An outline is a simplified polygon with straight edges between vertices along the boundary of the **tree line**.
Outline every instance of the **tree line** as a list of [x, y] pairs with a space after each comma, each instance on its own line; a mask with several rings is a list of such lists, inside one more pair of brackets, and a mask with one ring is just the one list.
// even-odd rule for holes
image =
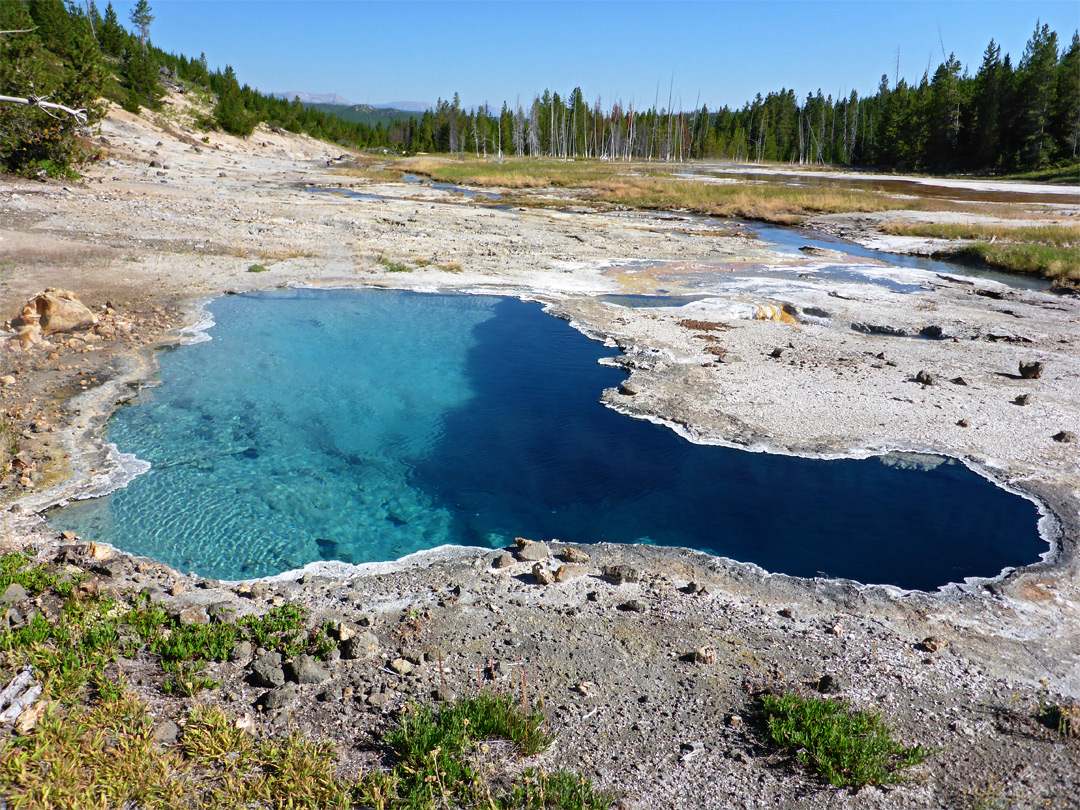
[[905, 171], [1017, 171], [1076, 161], [1080, 153], [1080, 33], [1074, 33], [1068, 47], [1059, 48], [1057, 34], [1038, 24], [1017, 65], [991, 40], [974, 76], [952, 55], [930, 75], [929, 69], [917, 84], [884, 75], [873, 96], [808, 94], [801, 103], [792, 89], [759, 95], [740, 109], [677, 111], [656, 105], [642, 110], [618, 102], [605, 109], [599, 99], [589, 105], [578, 87], [565, 99], [547, 89], [527, 107], [503, 105], [496, 114], [486, 105], [463, 111], [456, 95], [425, 114], [415, 127], [391, 131], [396, 144], [407, 150], [567, 158], [573, 157], [673, 161], [707, 158], [871, 167]]
[[[419, 116], [374, 126], [346, 120], [293, 100], [278, 99], [241, 83], [231, 66], [211, 71], [204, 54], [195, 59], [154, 48], [149, 36], [154, 17], [148, 0], [139, 0], [130, 15], [133, 32], [123, 27], [110, 2], [102, 16], [92, 0], [84, 7], [59, 0], [0, 0], [0, 95], [44, 97], [86, 110], [91, 121], [101, 118], [100, 96], [115, 100], [131, 111], [159, 107], [166, 83], [209, 91], [215, 97], [212, 113], [196, 123], [246, 137], [259, 122], [356, 148], [384, 148], [404, 153], [431, 152], [670, 162], [706, 158], [870, 167], [908, 171], [1018, 171], [1077, 161], [1080, 144], [1080, 33], [1074, 33], [1068, 47], [1059, 47], [1057, 33], [1038, 23], [1017, 65], [992, 40], [973, 76], [953, 55], [917, 83], [883, 76], [874, 96], [809, 94], [801, 101], [787, 88], [758, 97], [738, 109], [678, 111], [669, 91], [667, 104], [640, 108], [617, 101], [605, 107], [598, 98], [590, 104], [579, 87], [564, 97], [548, 89], [527, 104], [463, 107], [457, 94]], [[0, 166], [8, 171], [62, 173], [87, 154], [87, 143], [77, 138], [78, 122], [37, 106], [0, 105]]]

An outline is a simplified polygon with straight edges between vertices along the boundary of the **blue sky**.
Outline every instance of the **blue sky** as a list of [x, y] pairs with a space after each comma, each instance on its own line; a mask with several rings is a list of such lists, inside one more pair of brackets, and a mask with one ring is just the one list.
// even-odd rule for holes
[[[1073, 0], [940, 0], [931, 3], [884, 0], [668, 2], [369, 2], [310, 0], [150, 0], [156, 19], [150, 35], [157, 47], [194, 56], [205, 51], [211, 68], [232, 64], [240, 80], [264, 91], [336, 92], [354, 102], [433, 101], [460, 93], [464, 105], [528, 102], [546, 87], [564, 94], [580, 85], [587, 99], [651, 105], [659, 88], [661, 106], [666, 106], [670, 83], [685, 109], [699, 100], [710, 107], [739, 106], [757, 93], [793, 87], [800, 98], [820, 87], [825, 94], [873, 93], [883, 73], [893, 76], [899, 51], [899, 74], [912, 82], [942, 62], [942, 44], [974, 72], [991, 37], [1018, 63], [1038, 19], [1049, 25], [1066, 45], [1080, 24], [1080, 4]], [[124, 25], [133, 2], [112, 0]]]

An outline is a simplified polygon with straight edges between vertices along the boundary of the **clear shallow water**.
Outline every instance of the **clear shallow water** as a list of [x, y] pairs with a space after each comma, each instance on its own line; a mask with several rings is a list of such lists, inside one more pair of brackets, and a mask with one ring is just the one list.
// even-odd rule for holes
[[624, 373], [595, 362], [615, 353], [541, 312], [538, 305], [502, 298], [367, 291], [292, 290], [217, 299], [210, 308], [215, 320], [211, 341], [167, 351], [161, 358], [162, 385], [142, 394], [143, 404], [121, 408], [110, 424], [110, 440], [154, 466], [110, 497], [54, 511], [52, 524], [212, 577], [237, 578], [271, 574], [322, 558], [358, 562], [386, 560], [444, 543], [501, 546], [516, 536], [573, 541], [644, 542], [701, 549], [796, 575], [827, 575], [927, 589], [970, 575], [993, 576], [1004, 566], [1032, 563], [1047, 547], [1037, 534], [1035, 506], [994, 486], [957, 463], [946, 462], [929, 471], [906, 469], [876, 461], [817, 461], [693, 445], [665, 428], [615, 413], [597, 402], [603, 388], [619, 384]]

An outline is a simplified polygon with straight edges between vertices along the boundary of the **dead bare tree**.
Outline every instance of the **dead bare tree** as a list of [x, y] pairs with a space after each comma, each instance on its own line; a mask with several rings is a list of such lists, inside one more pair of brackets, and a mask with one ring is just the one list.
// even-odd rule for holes
[[4, 96], [0, 95], [0, 102], [20, 104], [40, 108], [52, 117], [59, 120], [59, 116], [53, 114], [50, 110], [58, 110], [73, 116], [78, 123], [84, 125], [88, 122], [87, 111], [83, 109], [75, 109], [59, 104], [47, 101], [47, 97], [31, 96], [27, 98]]

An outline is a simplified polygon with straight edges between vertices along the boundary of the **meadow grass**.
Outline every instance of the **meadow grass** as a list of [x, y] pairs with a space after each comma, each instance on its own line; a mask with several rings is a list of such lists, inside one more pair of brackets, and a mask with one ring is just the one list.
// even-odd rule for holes
[[[846, 212], [867, 212], [898, 209], [904, 206], [902, 202], [879, 192], [835, 188], [799, 188], [778, 184], [718, 183], [672, 176], [668, 168], [652, 164], [607, 162], [594, 160], [564, 161], [529, 159], [505, 159], [501, 164], [496, 161], [423, 158], [412, 158], [397, 162], [397, 168], [443, 182], [475, 186], [522, 190], [548, 188], [576, 190], [589, 201], [646, 210], [683, 210], [708, 215], [743, 218], [782, 224], [793, 224], [811, 215]], [[530, 204], [527, 197], [515, 201]]]
[[903, 223], [893, 222], [882, 226], [884, 231], [894, 235], [913, 236], [952, 240], [964, 240], [969, 243], [949, 247], [942, 251], [957, 258], [981, 262], [993, 267], [1013, 272], [1036, 274], [1062, 284], [1071, 285], [1080, 284], [1080, 225], [1013, 226], [997, 223]]

